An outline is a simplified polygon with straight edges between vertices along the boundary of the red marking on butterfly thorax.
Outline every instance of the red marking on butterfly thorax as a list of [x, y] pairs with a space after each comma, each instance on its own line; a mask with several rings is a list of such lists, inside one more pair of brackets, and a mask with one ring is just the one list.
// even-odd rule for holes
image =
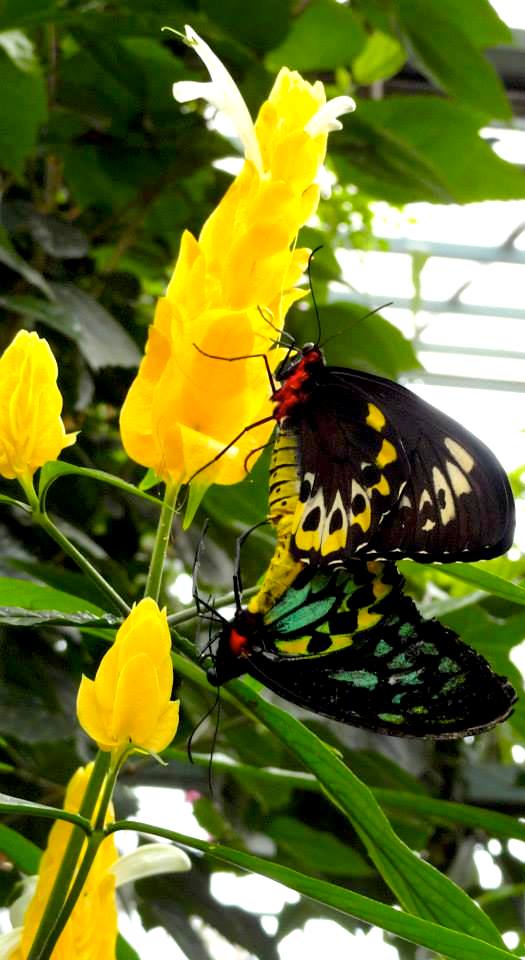
[[282, 385], [272, 396], [272, 401], [276, 403], [276, 407], [274, 411], [274, 418], [279, 422], [291, 413], [297, 407], [301, 406], [307, 399], [315, 382], [314, 373], [315, 369], [325, 365], [320, 351], [317, 347], [308, 351], [292, 368], [289, 374], [285, 376]]
[[228, 640], [231, 653], [237, 657], [242, 655], [245, 653], [249, 643], [248, 637], [240, 633], [233, 627], [232, 627], [230, 631]]

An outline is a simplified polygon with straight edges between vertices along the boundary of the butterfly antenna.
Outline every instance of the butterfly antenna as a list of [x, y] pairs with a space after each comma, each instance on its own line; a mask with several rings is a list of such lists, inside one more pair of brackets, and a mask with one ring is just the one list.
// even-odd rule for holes
[[[219, 688], [215, 698], [210, 707], [197, 723], [192, 731], [188, 740], [187, 747], [186, 749], [189, 762], [192, 764], [194, 763], [193, 757], [192, 746], [195, 736], [197, 732], [211, 715], [214, 711], [220, 701], [220, 691]], [[215, 729], [213, 740], [213, 745], [215, 745], [217, 736], [217, 732]]]
[[218, 687], [215, 703], [217, 707], [216, 721], [210, 751], [208, 765], [208, 784], [210, 796], [214, 797], [213, 781], [212, 777], [213, 769], [213, 760], [217, 742], [221, 713], [221, 704], [220, 687]]
[[381, 312], [385, 308], [393, 305], [393, 301], [389, 301], [369, 311], [365, 314], [359, 317], [352, 322], [345, 328], [338, 331], [325, 339], [320, 346], [323, 347], [333, 339], [355, 328], [358, 324], [372, 316]]
[[209, 525], [209, 521], [206, 517], [200, 536], [195, 553], [192, 571], [192, 594], [197, 612], [198, 617], [201, 615], [201, 604], [204, 605], [204, 604], [200, 597], [198, 589], [198, 579], [201, 557], [204, 549], [205, 539]]
[[320, 345], [321, 335], [321, 328], [319, 312], [312, 278], [312, 263], [316, 253], [323, 248], [321, 244], [311, 252], [309, 256], [307, 270], [308, 278], [312, 299], [317, 325], [317, 344]]

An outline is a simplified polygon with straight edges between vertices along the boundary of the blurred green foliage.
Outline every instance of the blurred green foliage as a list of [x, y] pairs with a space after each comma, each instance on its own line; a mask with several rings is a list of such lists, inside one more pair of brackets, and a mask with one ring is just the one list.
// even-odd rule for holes
[[[512, 42], [510, 33], [486, 0], [377, 0], [243, 3], [239, 0], [111, 0], [4, 0], [0, 10], [0, 153], [3, 182], [0, 216], [0, 344], [3, 349], [21, 325], [47, 336], [58, 359], [68, 429], [81, 429], [80, 441], [63, 457], [75, 466], [108, 471], [136, 484], [143, 472], [125, 457], [118, 439], [118, 413], [142, 351], [157, 296], [164, 292], [184, 228], [197, 232], [230, 180], [214, 163], [236, 154], [236, 147], [215, 132], [200, 104], [180, 107], [171, 98], [171, 83], [182, 78], [204, 79], [195, 55], [161, 27], [181, 29], [188, 20], [229, 67], [253, 112], [267, 95], [277, 70], [284, 64], [326, 84], [329, 95], [353, 94], [359, 109], [331, 139], [329, 163], [337, 178], [331, 197], [322, 201], [316, 226], [304, 231], [302, 243], [325, 246], [316, 258], [315, 279], [325, 339], [338, 332], [327, 348], [328, 361], [362, 367], [393, 378], [419, 365], [411, 345], [384, 319], [342, 301], [325, 304], [328, 282], [340, 279], [335, 246], [374, 248], [370, 202], [457, 202], [525, 197], [525, 173], [497, 157], [478, 131], [492, 120], [509, 121], [510, 105], [485, 48]], [[224, 703], [217, 747], [243, 766], [239, 773], [220, 766], [215, 775], [215, 809], [209, 802], [205, 768], [179, 760], [163, 768], [139, 761], [125, 770], [116, 804], [127, 813], [134, 807], [132, 788], [144, 785], [171, 786], [200, 793], [194, 812], [206, 830], [240, 850], [265, 849], [285, 864], [391, 904], [393, 898], [351, 826], [326, 799], [291, 782], [266, 782], [257, 776], [257, 768], [301, 769], [281, 740]], [[92, 675], [107, 639], [107, 615], [58, 627], [52, 618], [18, 617], [11, 608], [23, 605], [7, 579], [1, 582], [0, 790], [36, 801], [60, 803], [66, 779], [91, 750], [74, 723], [74, 695], [81, 671]], [[306, 723], [341, 753], [351, 768], [372, 788], [475, 804], [517, 816], [523, 808], [523, 769], [512, 762], [511, 745], [525, 741], [525, 715], [519, 707], [508, 725], [469, 744], [397, 742], [308, 717]], [[78, 473], [61, 477], [49, 491], [49, 507], [66, 522], [69, 535], [121, 592], [133, 600], [141, 595], [156, 511], [151, 504]], [[354, 930], [355, 922], [307, 899], [283, 910], [275, 936], [264, 933], [257, 919], [236, 908], [219, 905], [209, 893], [209, 878], [218, 865], [197, 859], [191, 875], [142, 882], [136, 896], [146, 926], [162, 923], [193, 960], [207, 960], [208, 948], [189, 919], [196, 916], [262, 960], [275, 960], [279, 939], [312, 916], [332, 916]], [[520, 605], [413, 564], [406, 574], [427, 615], [440, 615], [522, 688], [508, 653], [525, 637], [525, 615]], [[15, 507], [2, 504], [0, 576], [31, 582], [38, 611], [38, 589], [48, 589], [48, 609], [63, 610], [60, 591], [101, 604], [92, 587]], [[201, 569], [202, 585], [220, 593], [230, 588], [235, 537], [265, 514], [267, 461], [263, 456], [250, 477], [234, 488], [212, 488], [200, 511], [213, 520]], [[410, 845], [476, 897], [480, 890], [471, 854], [493, 831], [417, 814], [408, 806], [389, 810], [394, 828]], [[523, 909], [513, 892], [523, 869], [505, 844], [495, 858], [509, 892], [484, 903], [499, 930], [521, 929]], [[245, 585], [256, 583], [272, 550], [271, 536], [264, 527], [249, 539], [242, 559]], [[181, 741], [212, 703], [211, 695], [186, 680], [183, 689], [184, 720]], [[171, 579], [191, 569], [199, 533], [177, 530]], [[410, 66], [427, 84], [419, 94], [391, 95], [388, 81]], [[12, 817], [8, 824], [42, 847], [48, 828], [45, 822]], [[312, 311], [299, 306], [289, 322], [300, 342], [316, 331]], [[524, 580], [524, 561], [503, 559], [484, 566], [509, 580]], [[1, 874], [0, 897], [8, 903], [19, 875], [15, 866]], [[197, 734], [196, 749], [209, 751], [214, 733], [212, 721]], [[0, 835], [14, 862], [27, 869], [27, 847], [16, 853]], [[403, 958], [415, 957], [416, 947], [392, 937]], [[14, 496], [12, 485], [2, 483], [1, 493]], [[523, 494], [522, 477], [515, 476], [516, 492]]]

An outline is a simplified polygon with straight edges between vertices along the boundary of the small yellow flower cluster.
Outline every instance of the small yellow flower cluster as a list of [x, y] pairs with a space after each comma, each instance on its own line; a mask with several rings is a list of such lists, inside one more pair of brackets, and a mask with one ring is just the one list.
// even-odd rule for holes
[[[266, 354], [273, 369], [283, 354], [272, 346], [289, 306], [303, 294], [294, 288], [305, 267], [308, 251], [291, 249], [299, 230], [317, 208], [320, 192], [314, 180], [325, 157], [328, 132], [341, 126], [336, 115], [354, 107], [349, 97], [327, 103], [322, 83], [309, 84], [298, 73], [282, 69], [253, 126], [247, 107], [227, 70], [199, 36], [187, 27], [187, 40], [207, 65], [212, 83], [181, 82], [174, 85], [174, 96], [183, 102], [200, 95], [221, 108], [230, 117], [245, 146], [245, 166], [202, 228], [198, 241], [188, 232], [183, 235], [179, 256], [166, 296], [159, 301], [142, 363], [121, 411], [122, 441], [129, 456], [148, 467], [168, 483], [186, 482], [223, 450], [246, 426], [271, 416], [268, 379], [262, 360], [244, 359], [231, 364], [202, 355], [228, 358]], [[273, 425], [268, 423], [248, 433], [207, 469], [197, 483], [235, 483], [244, 477], [246, 456], [267, 441]]]
[[171, 640], [165, 610], [160, 611], [154, 600], [147, 597], [135, 606], [118, 631], [114, 642], [101, 661], [94, 681], [82, 676], [77, 702], [78, 719], [87, 734], [96, 741], [100, 749], [118, 754], [130, 748], [157, 753], [165, 748], [174, 737], [179, 722], [179, 701], [170, 701], [173, 682], [173, 668], [170, 654]]
[[31, 478], [37, 469], [48, 461], [56, 459], [62, 449], [73, 444], [76, 439], [76, 433], [66, 434], [61, 418], [62, 398], [57, 385], [57, 365], [47, 341], [33, 333], [21, 329], [0, 358], [0, 474], [7, 479]]
[[[52, 953], [52, 960], [105, 960], [114, 960], [117, 931], [117, 915], [115, 895], [115, 875], [111, 868], [118, 859], [114, 838], [110, 835], [103, 840], [99, 848], [80, 897]], [[56, 820], [50, 832], [47, 847], [41, 859], [36, 890], [25, 914], [23, 931], [19, 945], [11, 954], [9, 960], [25, 960], [32, 944], [44, 911], [73, 829], [72, 825], [61, 820]], [[93, 764], [76, 770], [67, 788], [64, 809], [71, 812], [79, 812]], [[112, 822], [112, 810], [106, 818], [106, 822]]]

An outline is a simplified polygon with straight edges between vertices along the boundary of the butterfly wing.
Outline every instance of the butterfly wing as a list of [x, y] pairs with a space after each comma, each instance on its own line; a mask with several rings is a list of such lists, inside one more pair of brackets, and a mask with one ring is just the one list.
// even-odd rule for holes
[[244, 659], [245, 669], [274, 692], [297, 704], [329, 718], [384, 734], [437, 739], [450, 739], [484, 731], [509, 715], [516, 697], [510, 682], [494, 673], [487, 661], [436, 620], [423, 620], [412, 600], [402, 593], [403, 580], [393, 564], [353, 563], [347, 570], [303, 573], [265, 618], [265, 628], [255, 646]]
[[511, 545], [514, 529], [514, 503], [506, 475], [492, 452], [465, 428], [400, 385], [388, 380], [345, 368], [326, 367], [325, 382], [320, 383], [285, 426], [296, 434], [301, 485], [293, 526], [292, 551], [302, 562], [339, 562], [346, 557], [398, 559], [403, 555], [423, 562], [484, 559], [501, 554]]

